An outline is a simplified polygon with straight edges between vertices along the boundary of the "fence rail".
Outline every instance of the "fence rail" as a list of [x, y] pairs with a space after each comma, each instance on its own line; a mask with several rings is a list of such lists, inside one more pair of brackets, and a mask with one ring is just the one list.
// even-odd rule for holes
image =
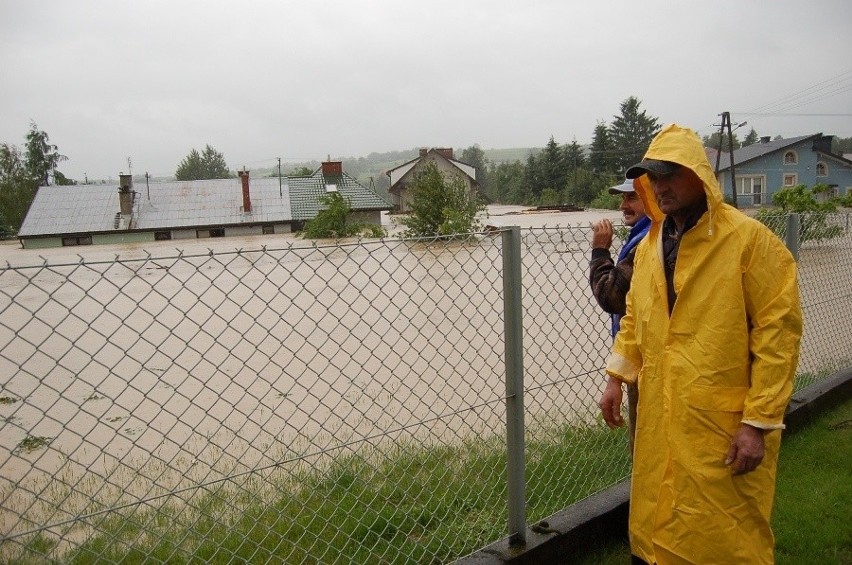
[[[7, 562], [195, 562], [240, 560], [252, 562], [445, 562], [458, 558], [622, 479], [629, 471], [625, 432], [609, 432], [599, 421], [596, 405], [610, 341], [605, 319], [587, 288], [588, 227], [507, 229], [500, 235], [472, 234], [461, 240], [378, 240], [96, 261], [0, 267], [0, 560]], [[800, 285], [806, 322], [797, 387], [809, 384], [850, 363], [852, 242], [846, 215], [821, 220], [841, 230], [828, 239], [799, 238]], [[507, 380], [507, 357], [516, 377], [522, 377], [520, 396]], [[519, 497], [525, 511], [510, 510], [506, 500]], [[788, 219], [779, 217], [776, 232], [784, 238]], [[520, 318], [512, 319], [512, 300], [519, 301]], [[524, 425], [513, 441], [512, 421]], [[513, 400], [522, 399], [520, 414], [513, 412]]]

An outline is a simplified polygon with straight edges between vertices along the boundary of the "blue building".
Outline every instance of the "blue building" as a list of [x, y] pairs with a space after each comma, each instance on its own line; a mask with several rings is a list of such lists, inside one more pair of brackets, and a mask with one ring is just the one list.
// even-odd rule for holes
[[[773, 195], [782, 188], [801, 185], [812, 187], [818, 184], [828, 185], [832, 189], [826, 196], [844, 196], [852, 192], [852, 161], [831, 152], [832, 135], [816, 134], [785, 139], [771, 140], [765, 136], [760, 142], [735, 150], [733, 154], [735, 182], [737, 194], [736, 200], [738, 207], [751, 207], [771, 205]], [[724, 152], [719, 156], [719, 166], [717, 178], [727, 200], [731, 201], [731, 179], [730, 154]], [[716, 154], [710, 156], [711, 166], [715, 164]]]

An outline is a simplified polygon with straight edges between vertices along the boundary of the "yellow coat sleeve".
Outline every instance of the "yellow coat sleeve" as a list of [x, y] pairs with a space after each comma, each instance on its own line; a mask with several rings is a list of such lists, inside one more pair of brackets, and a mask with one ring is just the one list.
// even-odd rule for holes
[[749, 391], [746, 398], [743, 413], [743, 422], [763, 429], [782, 428], [784, 415], [792, 390], [798, 359], [799, 343], [802, 332], [802, 315], [799, 298], [796, 264], [791, 255], [777, 237], [762, 229], [755, 234], [754, 243], [743, 277], [746, 310], [751, 328], [749, 335], [749, 349], [752, 356]]

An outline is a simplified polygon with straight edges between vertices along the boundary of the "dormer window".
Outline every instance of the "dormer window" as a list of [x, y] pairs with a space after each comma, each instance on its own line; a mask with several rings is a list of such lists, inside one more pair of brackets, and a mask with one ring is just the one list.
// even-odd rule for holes
[[821, 161], [817, 163], [816, 168], [816, 176], [821, 177], [829, 176], [828, 175], [828, 168], [826, 163]]
[[784, 165], [793, 165], [798, 164], [798, 157], [796, 152], [791, 150], [792, 151], [787, 151], [784, 155]]

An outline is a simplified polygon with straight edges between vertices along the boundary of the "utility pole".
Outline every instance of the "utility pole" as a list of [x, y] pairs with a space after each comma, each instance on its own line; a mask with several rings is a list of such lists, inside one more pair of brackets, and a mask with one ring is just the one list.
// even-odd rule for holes
[[[715, 172], [717, 177], [719, 172], [721, 154], [723, 145], [723, 137], [726, 126], [727, 128], [728, 141], [729, 149], [730, 173], [732, 193], [732, 203], [735, 208], [738, 208], [737, 199], [735, 171], [735, 166], [733, 154], [734, 150], [733, 145], [733, 137], [730, 116], [729, 112], [725, 111], [721, 114], [722, 118], [722, 122], [720, 126], [719, 139], [719, 147], [717, 154]], [[737, 125], [738, 128], [746, 124], [746, 122]]]
[[279, 157], [277, 158], [278, 164], [278, 168], [279, 190], [279, 196], [283, 198], [282, 182], [281, 169], [281, 158]]

